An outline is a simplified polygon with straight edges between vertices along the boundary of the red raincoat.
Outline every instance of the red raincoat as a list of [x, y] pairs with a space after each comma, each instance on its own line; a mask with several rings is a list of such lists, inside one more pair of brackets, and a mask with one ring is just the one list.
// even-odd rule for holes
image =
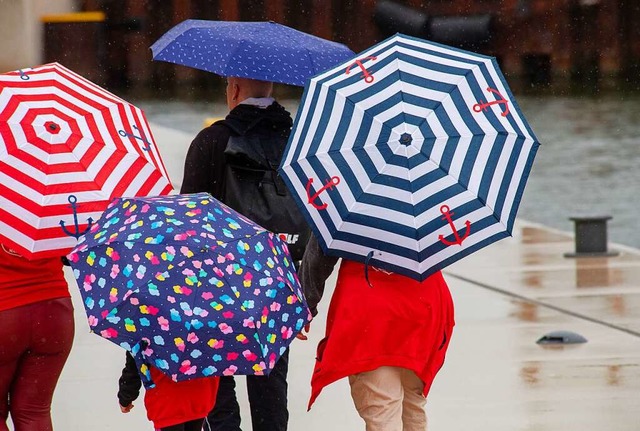
[[339, 272], [337, 284], [328, 311], [326, 337], [319, 343], [315, 367], [311, 382], [312, 390], [309, 409], [324, 387], [344, 377], [386, 366], [402, 367], [413, 370], [425, 384], [423, 394], [427, 395], [435, 376], [443, 364], [454, 324], [453, 302], [447, 285], [440, 271], [421, 282], [397, 274], [392, 274], [369, 268], [370, 287], [365, 279], [364, 265], [343, 259]]
[[174, 381], [155, 367], [150, 367], [150, 373], [157, 387], [146, 390], [144, 401], [148, 419], [152, 421], [155, 427], [159, 429], [201, 418], [205, 418], [215, 405], [220, 377], [204, 377], [178, 382]]

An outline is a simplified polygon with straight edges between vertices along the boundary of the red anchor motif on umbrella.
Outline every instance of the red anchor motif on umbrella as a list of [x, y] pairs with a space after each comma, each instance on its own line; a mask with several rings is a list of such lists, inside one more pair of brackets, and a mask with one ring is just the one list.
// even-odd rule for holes
[[315, 203], [316, 200], [323, 191], [327, 190], [332, 188], [340, 183], [340, 177], [334, 176], [327, 181], [323, 187], [322, 187], [311, 196], [311, 186], [313, 182], [313, 178], [309, 178], [306, 187], [308, 202], [310, 204], [315, 208], [321, 210], [326, 209], [328, 205], [327, 203], [319, 204]]
[[357, 65], [361, 70], [363, 74], [365, 83], [372, 83], [374, 80], [374, 78], [364, 66], [363, 62], [367, 60], [375, 60], [378, 58], [374, 56], [369, 56], [362, 59], [356, 59], [353, 63], [348, 66], [346, 70], [346, 74], [348, 75], [353, 67]]
[[478, 104], [473, 105], [473, 109], [475, 112], [479, 112], [487, 110], [491, 106], [497, 104], [503, 104], [505, 108], [501, 115], [505, 118], [509, 113], [509, 104], [508, 100], [503, 97], [498, 90], [489, 87], [486, 91], [496, 94], [500, 99], [496, 98], [496, 100], [489, 102], [484, 103], [481, 99]]
[[462, 243], [469, 235], [471, 222], [468, 220], [465, 222], [466, 230], [463, 236], [460, 236], [454, 224], [451, 216], [454, 214], [447, 205], [442, 205], [440, 208], [441, 213], [444, 215], [443, 220], [447, 220], [453, 232], [454, 238], [455, 236], [455, 241], [449, 241], [444, 238], [444, 235], [439, 235], [439, 240], [448, 246], [456, 244], [458, 245], [462, 245]]

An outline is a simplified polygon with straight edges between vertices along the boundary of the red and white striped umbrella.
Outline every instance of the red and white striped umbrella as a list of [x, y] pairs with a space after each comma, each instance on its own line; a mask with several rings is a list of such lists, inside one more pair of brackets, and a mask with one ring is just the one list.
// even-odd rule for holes
[[33, 68], [0, 74], [0, 241], [29, 259], [67, 254], [76, 244], [77, 239], [102, 212], [113, 197], [149, 196], [167, 194], [173, 190], [147, 121], [141, 110], [59, 64], [52, 63]]

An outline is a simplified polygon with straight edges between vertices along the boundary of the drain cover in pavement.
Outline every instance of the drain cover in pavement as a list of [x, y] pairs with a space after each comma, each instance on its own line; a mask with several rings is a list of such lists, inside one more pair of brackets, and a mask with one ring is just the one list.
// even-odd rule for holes
[[588, 340], [581, 335], [574, 332], [568, 331], [554, 331], [546, 334], [538, 340], [537, 339], [537, 344], [571, 344], [584, 343]]

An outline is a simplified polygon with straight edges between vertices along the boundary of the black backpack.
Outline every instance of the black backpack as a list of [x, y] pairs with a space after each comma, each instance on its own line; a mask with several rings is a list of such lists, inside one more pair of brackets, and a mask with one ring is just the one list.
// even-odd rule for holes
[[288, 138], [286, 134], [274, 132], [269, 136], [253, 134], [239, 135], [232, 133], [225, 150], [225, 169], [224, 178], [225, 190], [224, 203], [268, 230], [278, 234], [288, 245], [292, 258], [296, 263], [301, 260], [311, 232], [305, 219], [277, 170], [286, 146]]

